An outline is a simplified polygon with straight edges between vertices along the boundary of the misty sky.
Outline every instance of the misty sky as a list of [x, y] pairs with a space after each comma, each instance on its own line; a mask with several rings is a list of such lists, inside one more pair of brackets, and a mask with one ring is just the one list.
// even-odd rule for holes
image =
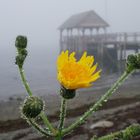
[[30, 84], [35, 88], [44, 88], [48, 90], [52, 90], [52, 88], [55, 92], [57, 88], [55, 87], [56, 81], [56, 58], [58, 54], [59, 50], [59, 33], [58, 28], [65, 20], [71, 16], [71, 15], [90, 10], [94, 10], [110, 24], [111, 26], [109, 30], [111, 32], [122, 32], [126, 31], [131, 32], [140, 32], [140, 0], [0, 0], [0, 99], [2, 96], [8, 96], [19, 93], [25, 89], [21, 90], [21, 85], [18, 73], [17, 68], [14, 64], [15, 60], [15, 54], [16, 50], [14, 47], [15, 39], [17, 35], [26, 35], [29, 41], [28, 44], [29, 55], [24, 66]]
[[31, 46], [35, 45], [39, 47], [39, 45], [51, 48], [51, 47], [55, 48], [58, 43], [59, 39], [59, 33], [57, 29], [68, 17], [74, 14], [85, 11], [93, 9], [111, 25], [110, 32], [127, 31], [131, 32], [135, 31], [140, 32], [140, 0], [68, 0], [12, 0], [0, 0], [0, 48], [8, 46], [14, 45], [15, 37], [19, 34], [27, 35], [29, 42]]

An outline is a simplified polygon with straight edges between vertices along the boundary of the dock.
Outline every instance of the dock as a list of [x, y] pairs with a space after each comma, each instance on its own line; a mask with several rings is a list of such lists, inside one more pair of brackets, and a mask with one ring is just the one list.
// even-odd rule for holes
[[97, 60], [104, 71], [105, 72], [120, 72], [124, 70], [125, 65], [125, 61], [127, 57], [127, 56], [130, 52], [134, 53], [138, 53], [140, 50], [140, 32], [130, 32], [132, 33], [124, 32], [110, 33], [109, 34], [108, 29], [110, 26], [107, 22], [98, 15], [95, 11], [92, 10], [74, 15], [69, 18], [59, 27], [60, 33], [60, 51], [63, 51], [68, 50], [71, 52], [75, 51], [77, 54], [78, 59], [82, 54], [85, 50], [90, 55], [94, 55], [95, 59]]

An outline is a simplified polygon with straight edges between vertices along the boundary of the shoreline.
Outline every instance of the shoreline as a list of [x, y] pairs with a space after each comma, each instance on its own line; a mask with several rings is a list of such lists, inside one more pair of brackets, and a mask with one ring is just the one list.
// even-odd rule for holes
[[[97, 90], [103, 90], [103, 89], [111, 87], [112, 84], [116, 81], [119, 76], [119, 74], [115, 73], [114, 74], [108, 75], [102, 75], [101, 78], [96, 81], [92, 87], [88, 88], [84, 88], [77, 92], [83, 93], [90, 92], [94, 91], [93, 92]], [[53, 83], [52, 82], [53, 87], [52, 85], [51, 89], [47, 87], [42, 85], [40, 88], [36, 88], [38, 87], [32, 85], [31, 88], [32, 88], [32, 92], [36, 94], [35, 95], [39, 96], [38, 94], [40, 94], [40, 96], [46, 96], [52, 95], [56, 96], [57, 92], [59, 92], [59, 85], [58, 81], [54, 81], [56, 82], [53, 86]], [[4, 95], [2, 96], [1, 94], [0, 102], [6, 102], [12, 100], [20, 100], [24, 99], [27, 95], [26, 91], [24, 87], [21, 82], [21, 80], [18, 88], [18, 92], [17, 90], [13, 91], [12, 90], [12, 95]], [[123, 86], [125, 85], [136, 84], [140, 83], [140, 74], [138, 75], [132, 75], [128, 78], [123, 85]], [[5, 91], [4, 94], [6, 94]]]
[[[122, 87], [119, 88], [116, 92], [100, 110], [95, 113], [94, 117], [91, 116], [87, 121], [88, 122], [77, 129], [70, 135], [65, 138], [67, 140], [75, 140], [73, 139], [81, 140], [85, 140], [92, 136], [93, 135], [92, 130], [89, 128], [91, 124], [97, 122], [101, 120], [108, 120], [114, 123], [114, 127], [108, 128], [102, 128], [96, 129], [94, 130], [95, 134], [100, 135], [98, 136], [103, 135], [110, 132], [118, 130], [123, 129], [130, 124], [132, 123], [129, 122], [140, 122], [139, 118], [140, 118], [137, 114], [140, 114], [140, 88], [139, 84], [140, 82], [140, 78], [138, 77], [130, 77], [127, 82], [124, 83]], [[0, 139], [3, 140], [24, 140], [24, 139], [29, 140], [45, 140], [41, 136], [36, 133], [35, 132], [20, 116], [20, 112], [19, 107], [22, 103], [25, 96], [23, 94], [23, 97], [17, 96], [13, 96], [16, 98], [11, 98], [10, 100], [6, 101], [0, 101]], [[74, 121], [80, 115], [85, 111], [93, 104], [108, 90], [109, 86], [108, 84], [108, 86], [104, 86], [101, 88], [93, 88], [95, 87], [85, 90], [85, 89], [77, 91], [77, 95], [75, 99], [70, 101], [68, 101], [67, 121], [66, 125]], [[54, 124], [56, 127], [57, 121], [59, 118], [60, 96], [59, 95], [47, 94], [49, 95], [41, 96], [41, 97], [45, 102], [46, 103], [45, 110], [48, 114], [49, 118]], [[82, 136], [84, 139], [80, 138]], [[10, 134], [11, 138], [11, 139], [9, 137]], [[122, 125], [119, 124], [121, 123]]]
[[[111, 84], [109, 81], [107, 85], [106, 82], [103, 83], [101, 88], [99, 88], [102, 81], [99, 81], [99, 83], [96, 83], [93, 87], [85, 89], [79, 90], [77, 91], [76, 96], [74, 99], [69, 101], [68, 104], [69, 109], [72, 109], [96, 102], [109, 88]], [[23, 96], [18, 95], [14, 95], [14, 96], [9, 98], [6, 100], [0, 100], [0, 121], [10, 120], [12, 119], [16, 119], [20, 117], [19, 112], [19, 107], [23, 102], [26, 96], [25, 93], [21, 95]], [[110, 100], [115, 99], [135, 98], [140, 95], [140, 85], [139, 87], [140, 80], [140, 76], [136, 77], [132, 77], [132, 75], [116, 92], [111, 98], [110, 96]], [[46, 90], [44, 89], [40, 91], [40, 92], [36, 90], [36, 93], [40, 93], [41, 92], [40, 98], [41, 98], [45, 101], [46, 105], [46, 109], [49, 115], [51, 115], [59, 109], [61, 97], [60, 98], [59, 93], [57, 94], [42, 94], [46, 92]], [[55, 105], [54, 103], [55, 101]], [[114, 79], [113, 80], [114, 82]]]
[[[88, 118], [87, 121], [78, 128], [71, 134], [65, 137], [66, 140], [76, 140], [74, 139], [81, 140], [88, 140], [94, 135], [100, 136], [119, 130], [123, 129], [130, 125], [134, 123], [140, 123], [140, 116], [139, 118], [140, 110], [140, 95], [139, 98], [118, 99], [110, 100], [98, 111]], [[3, 140], [44, 140], [46, 139], [34, 131], [34, 129], [29, 126], [27, 122], [21, 118], [19, 118], [14, 120], [0, 121], [0, 139]], [[67, 126], [73, 122], [78, 118], [78, 116], [88, 109], [91, 104], [87, 104], [89, 105], [84, 105], [78, 108], [72, 109], [68, 109], [68, 114], [66, 118], [67, 119], [66, 123], [66, 127]], [[52, 115], [48, 115], [48, 119], [52, 122], [55, 127], [57, 127], [59, 115], [59, 111], [58, 110]], [[91, 129], [91, 125], [102, 122], [103, 121], [108, 121], [114, 124], [112, 125], [114, 126], [106, 127], [105, 126], [94, 128], [96, 129]], [[51, 138], [47, 140], [52, 140]]]

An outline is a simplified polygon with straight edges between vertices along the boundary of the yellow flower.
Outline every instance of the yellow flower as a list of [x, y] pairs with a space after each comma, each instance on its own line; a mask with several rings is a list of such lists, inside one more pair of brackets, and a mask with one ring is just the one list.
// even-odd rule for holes
[[93, 65], [94, 61], [94, 57], [92, 56], [87, 56], [87, 55], [86, 51], [78, 62], [75, 57], [75, 52], [74, 52], [69, 55], [68, 52], [69, 51], [63, 51], [59, 56], [57, 62], [57, 67], [58, 73], [57, 77], [61, 85], [65, 87], [67, 89], [76, 89], [81, 88], [88, 87], [92, 85], [91, 83], [97, 80], [100, 76], [100, 74], [101, 70], [100, 70], [96, 72], [97, 64]]

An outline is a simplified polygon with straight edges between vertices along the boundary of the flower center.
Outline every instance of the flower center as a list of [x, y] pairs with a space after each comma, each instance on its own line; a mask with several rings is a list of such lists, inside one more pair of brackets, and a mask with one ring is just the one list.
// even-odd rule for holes
[[72, 81], [78, 78], [79, 80], [79, 78], [82, 79], [87, 75], [88, 71], [84, 66], [77, 63], [73, 63], [69, 62], [65, 64], [62, 69], [61, 73], [65, 78], [65, 80]]

